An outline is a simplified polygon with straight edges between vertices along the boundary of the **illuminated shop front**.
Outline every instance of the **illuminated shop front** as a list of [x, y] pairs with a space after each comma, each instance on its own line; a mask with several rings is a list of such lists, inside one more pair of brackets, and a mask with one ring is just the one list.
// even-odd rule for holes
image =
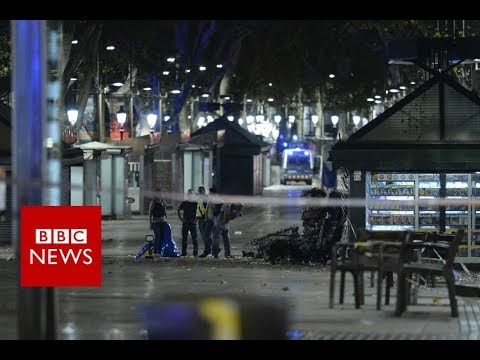
[[[365, 199], [365, 207], [349, 207], [349, 217], [353, 229], [362, 227], [373, 230], [407, 230], [450, 233], [464, 228], [467, 235], [460, 248], [456, 258], [465, 263], [480, 263], [480, 206], [477, 202], [480, 198], [480, 99], [462, 86], [445, 75], [433, 77], [355, 133], [346, 141], [336, 143], [329, 155], [336, 169], [346, 170], [349, 175], [349, 197]], [[352, 241], [355, 235], [352, 230], [350, 237]]]

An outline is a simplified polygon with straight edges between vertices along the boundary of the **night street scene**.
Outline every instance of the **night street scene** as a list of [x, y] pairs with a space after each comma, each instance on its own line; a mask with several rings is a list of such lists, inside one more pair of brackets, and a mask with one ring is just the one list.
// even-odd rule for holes
[[480, 20], [72, 20], [0, 20], [0, 340], [141, 340], [144, 345], [150, 340], [279, 340], [296, 344], [306, 340], [426, 340], [480, 340]]

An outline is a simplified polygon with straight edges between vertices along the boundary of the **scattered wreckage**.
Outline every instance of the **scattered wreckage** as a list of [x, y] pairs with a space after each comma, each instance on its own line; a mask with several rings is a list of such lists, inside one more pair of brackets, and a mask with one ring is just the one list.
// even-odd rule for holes
[[[301, 218], [304, 232], [300, 235], [298, 226], [290, 226], [280, 230], [249, 241], [243, 245], [243, 257], [252, 257], [274, 263], [281, 261], [296, 264], [327, 264], [330, 259], [330, 253], [332, 245], [336, 242], [341, 240], [347, 217], [346, 209], [344, 207], [332, 206], [321, 207], [317, 206], [306, 206], [302, 211]], [[314, 188], [303, 191], [302, 197], [335, 198], [341, 198], [345, 195], [336, 191], [328, 193], [319, 188]]]

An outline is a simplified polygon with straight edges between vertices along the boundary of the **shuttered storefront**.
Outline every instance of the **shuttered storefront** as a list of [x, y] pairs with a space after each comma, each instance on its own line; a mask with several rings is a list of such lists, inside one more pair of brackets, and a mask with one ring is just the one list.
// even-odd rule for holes
[[70, 187], [71, 183], [70, 166], [62, 166], [61, 171], [61, 197], [60, 204], [63, 206], [70, 206], [71, 202], [71, 191]]
[[5, 205], [6, 205], [5, 210], [0, 217], [0, 244], [7, 244], [5, 243], [11, 244], [12, 240], [12, 198], [11, 175], [11, 171], [6, 170], [6, 175], [7, 182], [6, 186]]

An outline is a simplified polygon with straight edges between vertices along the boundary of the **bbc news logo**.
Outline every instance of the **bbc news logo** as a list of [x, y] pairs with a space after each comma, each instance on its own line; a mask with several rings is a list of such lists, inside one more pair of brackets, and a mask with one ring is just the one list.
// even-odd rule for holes
[[[91, 264], [93, 260], [91, 256], [92, 250], [91, 248], [79, 248], [75, 249], [71, 248], [49, 248], [47, 249], [43, 247], [40, 252], [30, 248], [30, 265], [33, 265], [36, 261], [42, 264], [57, 264], [59, 261], [65, 264], [72, 260], [76, 265], [83, 258], [82, 262], [87, 265]], [[38, 245], [55, 244], [64, 245], [87, 244], [87, 229], [36, 229], [35, 243]]]
[[101, 208], [96, 206], [24, 206], [21, 209], [21, 286], [101, 286]]

